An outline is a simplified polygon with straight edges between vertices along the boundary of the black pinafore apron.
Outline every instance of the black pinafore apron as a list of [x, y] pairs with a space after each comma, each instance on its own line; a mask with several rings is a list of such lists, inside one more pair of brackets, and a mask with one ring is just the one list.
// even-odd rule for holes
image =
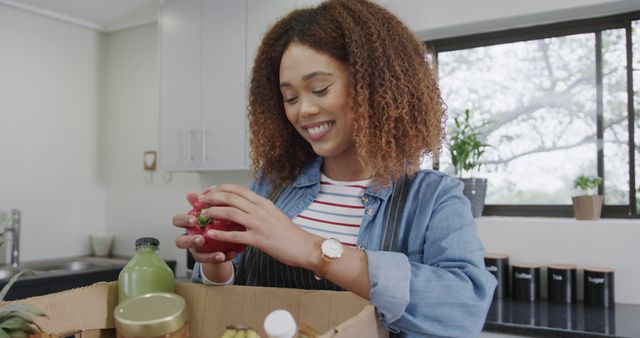
[[[234, 284], [239, 285], [285, 288], [343, 291], [340, 287], [325, 279], [317, 280], [314, 276], [314, 272], [302, 268], [289, 266], [280, 262], [259, 249], [252, 246], [247, 246], [239, 263]], [[386, 215], [385, 232], [383, 237], [381, 251], [396, 251], [397, 232], [402, 215], [406, 199], [412, 180], [403, 174], [400, 179], [394, 183], [391, 199], [391, 203]], [[269, 197], [274, 203], [279, 198], [279, 193]]]

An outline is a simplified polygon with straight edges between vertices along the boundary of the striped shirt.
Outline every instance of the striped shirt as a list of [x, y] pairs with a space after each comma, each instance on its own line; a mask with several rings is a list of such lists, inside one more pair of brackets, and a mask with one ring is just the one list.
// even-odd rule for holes
[[333, 180], [321, 173], [321, 184], [319, 194], [309, 207], [293, 219], [293, 222], [305, 230], [316, 235], [326, 238], [334, 238], [340, 241], [344, 245], [354, 247], [356, 246], [359, 229], [364, 215], [364, 207], [362, 201], [362, 197], [370, 181], [371, 180], [355, 181], [350, 182]]

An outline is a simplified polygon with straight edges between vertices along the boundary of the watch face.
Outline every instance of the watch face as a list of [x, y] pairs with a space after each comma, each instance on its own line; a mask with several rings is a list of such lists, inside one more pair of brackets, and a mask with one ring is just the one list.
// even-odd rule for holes
[[342, 255], [343, 251], [343, 246], [338, 240], [331, 238], [322, 242], [321, 249], [323, 254], [332, 259], [338, 258]]

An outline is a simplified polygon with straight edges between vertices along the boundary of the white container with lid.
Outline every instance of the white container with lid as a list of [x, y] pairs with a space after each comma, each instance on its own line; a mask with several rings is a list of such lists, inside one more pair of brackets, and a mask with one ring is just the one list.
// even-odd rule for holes
[[285, 310], [279, 309], [272, 312], [265, 318], [264, 323], [264, 328], [266, 335], [270, 338], [292, 338], [296, 337], [297, 333], [297, 325], [291, 313]]

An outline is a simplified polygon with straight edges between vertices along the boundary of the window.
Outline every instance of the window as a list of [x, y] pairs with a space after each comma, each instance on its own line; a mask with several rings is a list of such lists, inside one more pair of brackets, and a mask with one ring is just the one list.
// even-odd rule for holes
[[[603, 217], [638, 217], [639, 175], [635, 167], [640, 155], [640, 120], [634, 110], [640, 101], [638, 91], [632, 85], [640, 86], [640, 56], [637, 52], [630, 60], [632, 45], [640, 46], [640, 11], [621, 15], [433, 41], [427, 42], [436, 62], [442, 96], [448, 106], [449, 123], [468, 108], [474, 122], [490, 146], [482, 157], [482, 165], [475, 176], [489, 178], [485, 214], [541, 216], [572, 216], [571, 197], [576, 194], [573, 184], [576, 177], [583, 174], [603, 176], [604, 182], [600, 192], [606, 197]], [[448, 150], [444, 146], [437, 165], [440, 171], [453, 172]], [[628, 70], [627, 63], [633, 63], [632, 70]]]

